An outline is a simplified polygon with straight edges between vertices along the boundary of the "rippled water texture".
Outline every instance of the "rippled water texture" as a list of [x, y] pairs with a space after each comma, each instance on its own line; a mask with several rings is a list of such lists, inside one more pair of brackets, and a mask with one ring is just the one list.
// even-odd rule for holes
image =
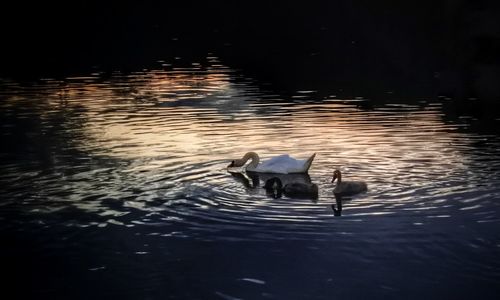
[[[57, 80], [45, 79], [28, 85], [2, 79], [0, 111], [2, 119], [0, 229], [7, 242], [2, 255], [11, 261], [12, 282], [41, 297], [86, 297], [92, 295], [87, 285], [98, 287], [105, 296], [117, 295], [125, 298], [278, 299], [350, 299], [358, 297], [430, 298], [463, 298], [478, 294], [491, 299], [500, 292], [500, 138], [468, 131], [467, 119], [449, 120], [443, 110], [446, 100], [423, 100], [416, 104], [373, 103], [363, 98], [339, 99], [332, 93], [324, 97], [325, 91], [298, 91], [290, 97], [278, 96], [211, 58], [208, 66], [196, 64], [189, 68], [173, 68], [125, 74], [101, 74]], [[262, 186], [268, 175], [230, 173], [225, 169], [231, 159], [239, 158], [249, 151], [258, 152], [262, 159], [285, 153], [301, 159], [317, 153], [307, 179], [319, 185], [319, 198], [269, 197]], [[362, 180], [368, 183], [368, 193], [335, 200], [331, 179], [334, 168], [342, 170], [343, 180]], [[340, 210], [341, 216], [335, 216], [331, 205]]]

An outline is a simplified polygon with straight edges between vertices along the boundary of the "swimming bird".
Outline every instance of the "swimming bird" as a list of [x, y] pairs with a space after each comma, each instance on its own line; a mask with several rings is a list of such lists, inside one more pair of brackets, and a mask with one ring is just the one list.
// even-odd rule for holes
[[307, 173], [312, 163], [316, 154], [316, 152], [307, 159], [303, 160], [296, 159], [291, 157], [287, 154], [280, 155], [267, 160], [260, 163], [260, 159], [257, 153], [253, 152], [248, 152], [240, 159], [233, 160], [228, 166], [228, 168], [233, 167], [243, 167], [251, 159], [250, 163], [246, 167], [246, 171], [250, 172], [271, 173], [285, 174], [298, 173]]
[[271, 194], [277, 198], [283, 193], [288, 197], [293, 198], [311, 198], [316, 199], [318, 196], [318, 186], [312, 183], [296, 182], [287, 183], [283, 186], [281, 181], [278, 177], [274, 177], [266, 181], [264, 187], [269, 194]]
[[367, 185], [365, 182], [361, 181], [342, 181], [342, 178], [341, 173], [339, 170], [335, 170], [333, 174], [332, 184], [337, 178], [337, 182], [336, 186], [333, 191], [334, 194], [351, 195], [367, 191]]

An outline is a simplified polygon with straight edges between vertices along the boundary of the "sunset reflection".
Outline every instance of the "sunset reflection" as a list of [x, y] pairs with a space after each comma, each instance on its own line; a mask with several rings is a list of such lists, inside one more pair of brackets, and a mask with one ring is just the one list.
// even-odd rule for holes
[[[468, 187], [463, 184], [441, 184], [441, 182], [461, 182], [465, 173], [472, 179], [477, 175], [470, 172], [471, 162], [465, 152], [469, 143], [453, 124], [444, 124], [441, 104], [432, 102], [419, 105], [381, 105], [368, 109], [361, 108], [359, 99], [314, 98], [314, 91], [299, 91], [301, 102], [290, 102], [275, 95], [269, 95], [251, 82], [225, 67], [196, 67], [169, 71], [154, 70], [124, 75], [118, 74], [106, 79], [96, 76], [59, 81], [47, 80], [31, 90], [39, 97], [40, 129], [32, 134], [41, 142], [40, 154], [50, 167], [65, 162], [65, 151], [77, 151], [79, 158], [90, 166], [68, 174], [70, 196], [63, 198], [80, 209], [110, 217], [112, 223], [130, 224], [120, 207], [149, 212], [185, 205], [196, 207], [199, 212], [174, 210], [174, 216], [180, 220], [194, 216], [213, 207], [221, 207], [220, 213], [236, 210], [234, 218], [241, 212], [251, 212], [269, 207], [269, 199], [261, 189], [258, 177], [250, 186], [227, 173], [225, 168], [229, 160], [240, 157], [248, 151], [255, 151], [264, 159], [274, 155], [286, 153], [298, 158], [304, 158], [313, 153], [318, 153], [309, 173], [313, 182], [319, 185], [319, 201], [291, 204], [292, 216], [271, 205], [273, 209], [261, 215], [249, 214], [254, 218], [289, 220], [311, 219], [311, 210], [320, 209], [316, 217], [328, 219], [331, 213], [320, 210], [324, 202], [333, 204], [331, 176], [336, 167], [349, 177], [369, 182], [369, 192], [355, 201], [343, 204], [343, 214], [362, 219], [371, 216], [394, 214], [396, 208], [403, 207], [404, 211], [421, 212], [426, 206], [435, 209], [447, 204], [433, 198], [433, 204], [415, 201], [414, 193], [429, 195], [458, 193]], [[94, 197], [128, 198], [118, 208], [93, 201], [78, 201], [92, 191]], [[5, 105], [19, 105], [27, 100], [13, 92]], [[55, 145], [45, 132], [64, 137], [64, 144]], [[94, 166], [100, 162], [114, 162], [111, 166]], [[85, 180], [102, 177], [103, 184]], [[156, 200], [168, 206], [156, 208]]]
[[66, 120], [79, 126], [72, 129], [83, 133], [75, 143], [80, 150], [95, 156], [113, 157], [117, 159], [132, 159], [171, 158], [180, 163], [194, 163], [210, 161], [222, 161], [237, 157], [248, 151], [257, 151], [262, 157], [285, 153], [300, 157], [315, 152], [319, 154], [311, 171], [326, 174], [334, 167], [343, 167], [357, 169], [360, 175], [371, 173], [386, 176], [397, 170], [410, 170], [436, 174], [465, 167], [466, 160], [457, 148], [449, 147], [459, 136], [453, 127], [442, 123], [440, 104], [430, 104], [422, 108], [403, 106], [383, 106], [369, 111], [359, 108], [356, 101], [325, 99], [311, 103], [275, 104], [266, 100], [265, 95], [250, 83], [240, 79], [236, 80], [228, 68], [208, 68], [203, 70], [196, 68], [170, 71], [149, 71], [102, 80], [98, 77], [74, 78], [61, 82], [47, 82], [46, 90], [51, 92], [44, 96], [49, 106], [42, 113], [42, 118], [50, 119], [53, 114], [60, 114], [61, 118], [75, 110], [79, 113]]

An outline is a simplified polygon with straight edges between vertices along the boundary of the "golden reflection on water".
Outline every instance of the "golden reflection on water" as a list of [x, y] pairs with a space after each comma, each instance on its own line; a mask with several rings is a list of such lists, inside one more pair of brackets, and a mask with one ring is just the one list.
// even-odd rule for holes
[[[466, 195], [480, 179], [481, 174], [473, 171], [480, 165], [471, 160], [471, 137], [457, 131], [457, 124], [444, 123], [441, 102], [427, 102], [414, 105], [388, 104], [364, 108], [360, 99], [315, 98], [315, 92], [299, 91], [300, 100], [282, 98], [268, 93], [251, 81], [224, 67], [198, 67], [165, 71], [154, 70], [124, 75], [72, 78], [61, 81], [47, 80], [30, 88], [11, 86], [7, 101], [0, 104], [5, 108], [27, 109], [25, 118], [40, 117], [40, 131], [32, 134], [39, 139], [28, 142], [35, 144], [47, 137], [50, 142], [41, 156], [52, 156], [52, 166], [64, 170], [39, 178], [41, 188], [37, 199], [50, 199], [50, 205], [35, 208], [54, 212], [71, 206], [107, 220], [103, 221], [80, 222], [80, 226], [115, 224], [126, 226], [172, 222], [191, 224], [191, 231], [200, 232], [206, 229], [206, 222], [212, 224], [211, 230], [217, 231], [226, 226], [247, 230], [260, 223], [279, 221], [283, 228], [272, 228], [272, 232], [293, 232], [285, 225], [304, 226], [303, 233], [316, 235], [324, 222], [331, 222], [332, 211], [330, 205], [335, 202], [330, 181], [334, 168], [340, 168], [346, 180], [360, 179], [368, 183], [369, 191], [352, 201], [348, 200], [342, 207], [353, 222], [362, 222], [369, 216], [387, 216], [397, 214], [426, 215], [412, 223], [425, 225], [430, 220], [452, 216], [447, 207], [458, 204], [458, 211], [473, 212], [484, 209], [482, 194], [472, 199]], [[241, 157], [247, 151], [256, 151], [264, 159], [284, 152], [301, 159], [317, 153], [309, 173], [312, 181], [320, 186], [318, 200], [269, 199], [259, 184], [259, 178], [251, 184], [226, 172], [228, 160]], [[146, 214], [131, 216], [136, 210]], [[62, 137], [51, 142], [51, 136]], [[194, 232], [182, 232], [189, 236]]]
[[[115, 156], [119, 158], [152, 157], [168, 153], [181, 153], [199, 150], [203, 142], [197, 131], [203, 129], [201, 125], [191, 121], [193, 111], [175, 103], [187, 99], [193, 101], [192, 105], [196, 105], [208, 97], [217, 98], [212, 105], [224, 105], [224, 97], [231, 97], [231, 87], [228, 74], [219, 72], [201, 71], [194, 73], [153, 71], [115, 78], [109, 81], [98, 82], [97, 78], [87, 78], [83, 84], [81, 78], [74, 78], [55, 89], [47, 97], [50, 109], [46, 112], [77, 108], [81, 114], [80, 118], [85, 121], [84, 131], [88, 140], [81, 146], [86, 150], [90, 144], [94, 154]], [[211, 121], [212, 109], [207, 107], [206, 111], [199, 110]]]
[[195, 163], [213, 160], [225, 160], [240, 156], [247, 151], [256, 151], [264, 157], [282, 153], [305, 157], [314, 152], [319, 153], [312, 169], [325, 173], [334, 167], [352, 167], [375, 170], [377, 174], [391, 173], [394, 169], [411, 171], [416, 174], [437, 165], [440, 172], [464, 167], [465, 159], [456, 148], [450, 146], [458, 137], [453, 128], [443, 123], [439, 105], [428, 105], [422, 108], [414, 106], [387, 106], [372, 110], [363, 110], [356, 105], [356, 101], [351, 102], [334, 99], [321, 99], [312, 103], [276, 103], [264, 100], [258, 89], [247, 82], [234, 81], [228, 69], [205, 69], [189, 69], [170, 71], [151, 71], [123, 76], [115, 76], [108, 80], [93, 77], [72, 79], [55, 86], [47, 96], [49, 107], [43, 114], [62, 113], [66, 110], [78, 110], [84, 136], [78, 145], [84, 151], [97, 155], [126, 159], [175, 157], [176, 162]]
[[[11, 146], [21, 140], [26, 148], [46, 147], [42, 157], [53, 155], [52, 165], [28, 165], [38, 157], [18, 148], [24, 158], [14, 153], [0, 153], [7, 163], [0, 177], [0, 182], [5, 183], [2, 201], [2, 230], [21, 237], [30, 232], [47, 256], [80, 249], [88, 249], [97, 260], [105, 262], [107, 256], [130, 262], [136, 254], [152, 260], [166, 256], [166, 271], [172, 261], [192, 263], [197, 248], [189, 245], [210, 246], [211, 254], [227, 251], [209, 245], [234, 245], [241, 240], [240, 250], [257, 244], [273, 248], [272, 252], [281, 257], [296, 239], [313, 260], [331, 257], [332, 250], [340, 255], [329, 262], [345, 261], [363, 266], [397, 255], [410, 258], [410, 267], [424, 266], [428, 258], [452, 258], [437, 268], [438, 275], [464, 269], [464, 263], [475, 257], [485, 258], [482, 262], [473, 261], [465, 266], [481, 280], [495, 278], [497, 251], [489, 249], [498, 248], [498, 187], [499, 157], [483, 161], [471, 144], [479, 137], [458, 132], [457, 125], [444, 123], [441, 104], [432, 102], [419, 105], [380, 105], [366, 110], [356, 101], [333, 99], [314, 99], [314, 93], [298, 102], [267, 94], [248, 80], [237, 77], [226, 69], [189, 69], [174, 72], [150, 71], [126, 76], [75, 78], [61, 82], [49, 80], [35, 87], [10, 87], [0, 93], [9, 97], [0, 104], [1, 113], [9, 119], [2, 129], [27, 136], [11, 139]], [[303, 158], [316, 151], [317, 155], [310, 172], [311, 180], [319, 186], [319, 199], [269, 198], [256, 179], [228, 174], [225, 168], [229, 159], [238, 158], [251, 149], [264, 157], [284, 153]], [[337, 201], [332, 192], [331, 173], [334, 167], [341, 168], [345, 179], [360, 179], [367, 182], [369, 191], [357, 197]], [[183, 253], [189, 248], [188, 259], [176, 259], [174, 248]], [[85, 266], [84, 270], [112, 269], [103, 263], [103, 267]], [[464, 260], [457, 258], [457, 246], [462, 246]], [[178, 239], [201, 241], [205, 243], [187, 244]], [[116, 241], [116, 251], [108, 247]], [[79, 227], [94, 227], [84, 231]], [[26, 131], [12, 129], [17, 126]]]

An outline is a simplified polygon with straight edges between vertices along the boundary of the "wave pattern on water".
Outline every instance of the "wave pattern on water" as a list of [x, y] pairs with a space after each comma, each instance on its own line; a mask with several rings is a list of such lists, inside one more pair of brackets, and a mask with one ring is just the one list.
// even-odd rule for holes
[[[248, 240], [311, 239], [321, 241], [331, 236], [353, 234], [363, 228], [367, 237], [371, 234], [384, 235], [387, 227], [402, 235], [411, 233], [416, 226], [464, 226], [468, 228], [499, 223], [500, 142], [497, 137], [463, 132], [460, 124], [444, 122], [441, 102], [426, 101], [418, 105], [392, 104], [364, 108], [363, 103], [369, 101], [357, 99], [315, 98], [315, 91], [297, 92], [301, 101], [282, 99], [263, 90], [250, 80], [221, 65], [212, 57], [213, 66], [149, 71], [105, 77], [100, 75], [62, 80], [45, 80], [29, 86], [3, 81], [1, 110], [3, 122], [2, 138], [6, 143], [0, 154], [3, 162], [0, 180], [5, 188], [1, 203], [3, 219], [13, 214], [24, 216], [13, 223], [22, 228], [27, 220], [47, 226], [104, 227], [108, 226], [145, 227], [152, 234], [209, 240]], [[309, 174], [313, 182], [319, 184], [319, 199], [270, 198], [262, 187], [264, 179], [227, 173], [228, 160], [241, 157], [246, 151], [256, 151], [264, 159], [284, 152], [302, 158], [318, 153]], [[362, 179], [369, 184], [369, 193], [343, 200], [342, 218], [334, 218], [331, 205], [336, 203], [330, 181], [334, 168], [341, 168], [345, 179]], [[418, 239], [428, 240], [425, 229]], [[478, 149], [477, 142], [490, 145]]]

